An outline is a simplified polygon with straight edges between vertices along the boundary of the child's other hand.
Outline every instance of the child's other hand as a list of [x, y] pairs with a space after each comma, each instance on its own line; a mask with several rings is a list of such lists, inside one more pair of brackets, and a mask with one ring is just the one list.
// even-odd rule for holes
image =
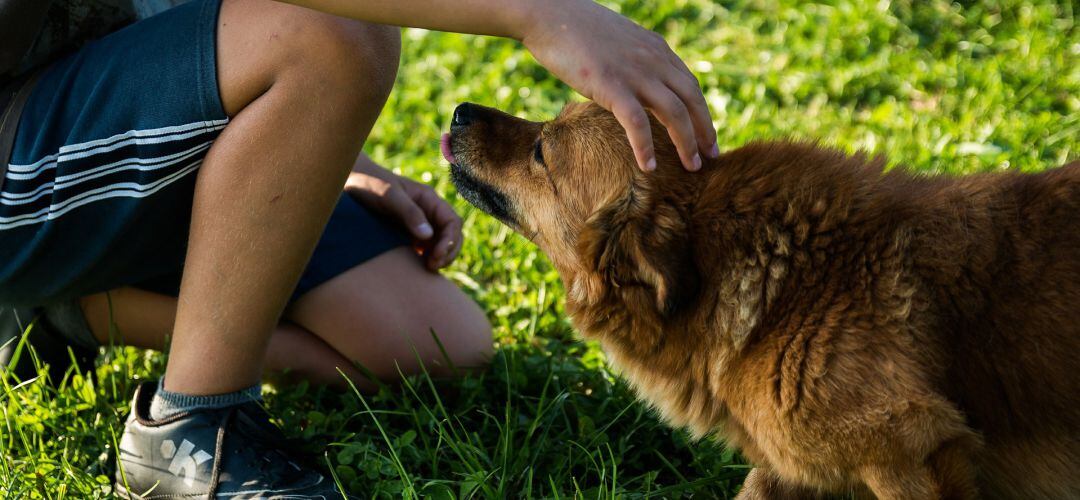
[[461, 219], [448, 202], [441, 198], [431, 187], [397, 175], [376, 165], [363, 156], [358, 166], [350, 176], [344, 189], [364, 206], [400, 221], [414, 238], [414, 245], [423, 258], [428, 269], [434, 271], [447, 266], [455, 260], [460, 251], [463, 239]]

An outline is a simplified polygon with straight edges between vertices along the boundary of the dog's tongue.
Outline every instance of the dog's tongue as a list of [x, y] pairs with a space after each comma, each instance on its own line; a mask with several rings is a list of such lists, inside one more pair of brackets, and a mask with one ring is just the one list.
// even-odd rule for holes
[[441, 137], [440, 143], [440, 147], [442, 154], [447, 161], [452, 164], [456, 164], [456, 160], [451, 149], [450, 142], [450, 133], [444, 133]]

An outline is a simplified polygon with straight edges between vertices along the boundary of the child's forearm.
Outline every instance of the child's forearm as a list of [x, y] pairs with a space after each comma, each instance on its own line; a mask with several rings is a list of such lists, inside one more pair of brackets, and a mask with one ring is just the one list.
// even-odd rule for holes
[[639, 166], [647, 171], [657, 167], [648, 110], [666, 127], [687, 170], [699, 170], [702, 165], [701, 153], [714, 158], [719, 156], [715, 132], [706, 102], [695, 77], [661, 37], [591, 0], [278, 0], [345, 17], [383, 24], [508, 37], [522, 41], [538, 62], [580, 93], [610, 111], [625, 129]]
[[524, 38], [529, 25], [536, 21], [549, 9], [563, 8], [574, 3], [580, 3], [584, 0], [542, 0], [538, 1], [524, 0], [278, 0], [349, 18], [383, 24], [431, 29], [442, 31], [499, 36], [520, 39]]

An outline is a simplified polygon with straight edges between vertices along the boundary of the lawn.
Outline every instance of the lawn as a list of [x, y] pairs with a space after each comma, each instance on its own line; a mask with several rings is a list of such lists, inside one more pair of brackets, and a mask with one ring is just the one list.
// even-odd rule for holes
[[[596, 346], [579, 342], [563, 311], [563, 288], [554, 269], [532, 244], [470, 207], [453, 193], [437, 143], [454, 106], [463, 100], [483, 103], [532, 119], [548, 119], [568, 100], [581, 98], [553, 78], [514, 41], [406, 29], [399, 82], [365, 149], [379, 162], [433, 185], [464, 215], [467, 238], [461, 257], [446, 273], [485, 307], [495, 328], [498, 351], [489, 371], [457, 381], [433, 381], [422, 376], [366, 397], [307, 386], [266, 386], [267, 404], [290, 435], [303, 438], [323, 452], [323, 461], [341, 482], [364, 496], [456, 498], [647, 497], [731, 497], [748, 469], [738, 454], [717, 442], [694, 442], [682, 431], [665, 428], [646, 405], [638, 404]], [[841, 148], [887, 154], [891, 163], [926, 172], [947, 175], [1009, 169], [1034, 172], [1080, 157], [1080, 32], [1072, 2], [900, 0], [807, 2], [795, 1], [632, 0], [611, 6], [663, 35], [701, 79], [724, 149], [755, 139], [785, 137], [814, 138]], [[72, 372], [63, 380], [18, 381], [4, 374], [0, 408], [0, 489], [10, 497], [88, 498], [109, 496], [117, 438], [135, 382], [159, 377], [164, 366], [161, 354], [126, 348], [103, 350], [93, 376]]]

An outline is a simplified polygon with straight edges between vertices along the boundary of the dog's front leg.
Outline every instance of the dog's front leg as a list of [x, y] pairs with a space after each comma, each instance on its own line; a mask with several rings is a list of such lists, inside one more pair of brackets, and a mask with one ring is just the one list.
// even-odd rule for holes
[[817, 500], [827, 498], [814, 490], [793, 484], [783, 479], [769, 467], [759, 466], [751, 470], [744, 482], [735, 500]]
[[861, 468], [859, 474], [866, 485], [879, 500], [911, 500], [932, 499], [955, 500], [973, 500], [980, 497], [975, 481], [975, 470], [970, 457], [971, 451], [979, 446], [979, 441], [972, 436], [965, 436], [943, 443], [937, 450], [928, 457], [925, 464], [919, 464], [903, 462], [896, 464], [878, 464]]
[[859, 472], [866, 485], [878, 500], [927, 500], [944, 498], [929, 468], [921, 465], [901, 466], [891, 466], [883, 464], [865, 467]]

